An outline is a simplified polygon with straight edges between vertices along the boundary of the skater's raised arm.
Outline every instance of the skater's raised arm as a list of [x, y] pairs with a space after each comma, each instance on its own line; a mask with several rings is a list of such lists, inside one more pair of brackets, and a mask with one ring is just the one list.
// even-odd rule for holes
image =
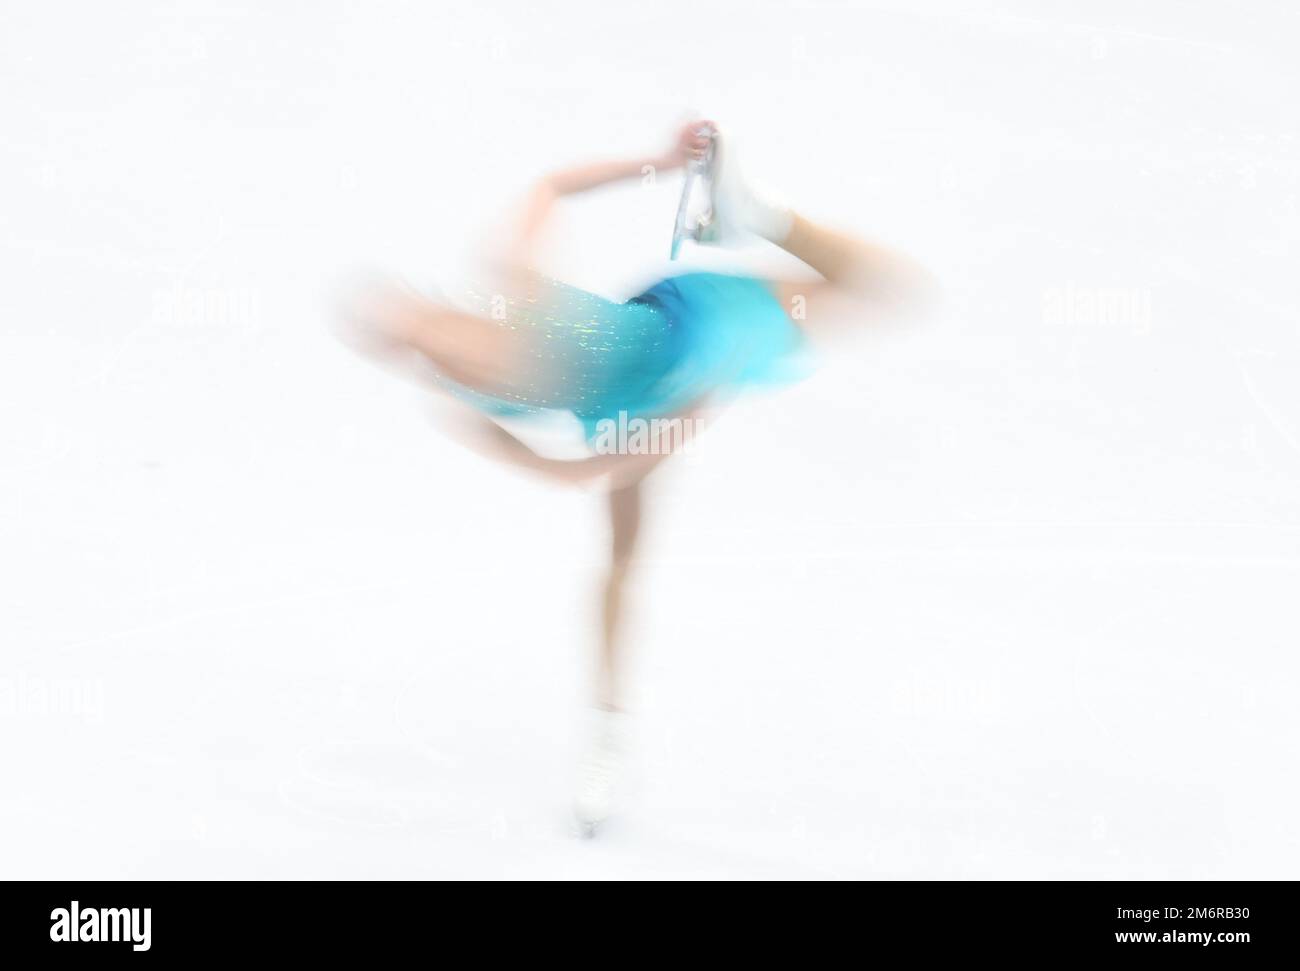
[[702, 158], [708, 149], [710, 142], [707, 132], [711, 123], [704, 121], [693, 121], [680, 129], [675, 135], [669, 149], [665, 152], [648, 156], [616, 161], [600, 161], [554, 172], [542, 178], [541, 183], [557, 196], [580, 192], [626, 178], [644, 177], [648, 168], [669, 171], [679, 168], [689, 160]]
[[710, 139], [701, 133], [710, 123], [697, 120], [683, 127], [677, 134], [669, 150], [658, 154], [620, 160], [595, 162], [556, 171], [541, 177], [530, 190], [524, 204], [516, 241], [516, 253], [527, 254], [548, 218], [555, 202], [561, 197], [578, 193], [624, 179], [644, 177], [648, 169], [656, 172], [676, 170], [689, 160], [701, 158], [708, 148]]

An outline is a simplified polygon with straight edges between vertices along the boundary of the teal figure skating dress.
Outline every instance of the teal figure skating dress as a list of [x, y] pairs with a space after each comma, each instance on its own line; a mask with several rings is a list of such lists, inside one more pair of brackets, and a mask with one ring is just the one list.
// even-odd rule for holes
[[702, 399], [736, 392], [752, 386], [784, 383], [800, 378], [807, 370], [802, 333], [788, 317], [768, 285], [754, 278], [699, 271], [665, 279], [623, 304], [551, 280], [543, 297], [533, 301], [511, 302], [507, 312], [499, 315], [509, 327], [532, 329], [540, 369], [555, 377], [542, 392], [524, 385], [493, 397], [454, 385], [452, 391], [488, 413], [501, 416], [522, 415], [548, 409], [571, 411], [581, 423], [588, 441], [595, 437], [602, 422], [671, 416]]

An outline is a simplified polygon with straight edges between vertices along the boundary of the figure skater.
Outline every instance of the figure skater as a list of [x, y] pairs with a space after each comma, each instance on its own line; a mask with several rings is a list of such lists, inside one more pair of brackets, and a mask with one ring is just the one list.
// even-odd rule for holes
[[[505, 274], [499, 292], [488, 297], [481, 312], [468, 312], [391, 283], [372, 285], [352, 302], [345, 315], [366, 348], [390, 360], [417, 364], [454, 398], [469, 404], [455, 433], [474, 448], [553, 479], [581, 484], [601, 480], [608, 497], [609, 561], [603, 591], [593, 707], [594, 728], [580, 768], [574, 808], [582, 832], [590, 833], [610, 812], [624, 744], [624, 691], [623, 606], [642, 518], [644, 478], [668, 455], [663, 449], [625, 449], [568, 461], [542, 457], [490, 417], [561, 409], [579, 418], [591, 443], [605, 423], [639, 419], [697, 419], [710, 403], [743, 387], [781, 380], [808, 334], [845, 318], [892, 311], [918, 291], [919, 272], [902, 257], [818, 224], [752, 190], [737, 167], [730, 141], [709, 121], [686, 124], [665, 154], [583, 166], [545, 176], [532, 188], [500, 265]], [[820, 281], [785, 282], [709, 272], [688, 272], [664, 279], [626, 302], [613, 302], [553, 280], [532, 269], [539, 234], [557, 199], [620, 180], [641, 177], [648, 164], [662, 173], [688, 165], [707, 168], [708, 210], [694, 222], [700, 242], [728, 245], [761, 236], [798, 258], [821, 277]]]

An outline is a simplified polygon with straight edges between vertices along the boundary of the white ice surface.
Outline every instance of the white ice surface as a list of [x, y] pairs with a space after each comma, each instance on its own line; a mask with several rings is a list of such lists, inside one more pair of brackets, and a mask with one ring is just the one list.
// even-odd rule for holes
[[[1300, 627], [1300, 334], [1297, 330], [1297, 12], [1287, 3], [656, 2], [652, 4], [135, 2], [8, 4], [0, 15], [0, 807], [0, 877], [874, 877], [1295, 878]], [[742, 131], [752, 166], [801, 210], [911, 251], [943, 284], [943, 301], [923, 327], [857, 340], [797, 388], [740, 403], [653, 488], [635, 598], [637, 761], [628, 810], [598, 842], [572, 841], [565, 818], [603, 538], [597, 497], [538, 486], [462, 453], [428, 426], [424, 396], [357, 361], [327, 335], [328, 295], [343, 271], [365, 263], [454, 287], [468, 250], [532, 175], [559, 162], [645, 150], [691, 106]], [[677, 186], [667, 179], [575, 202], [555, 229], [554, 270], [577, 284], [617, 294], [665, 255]]]

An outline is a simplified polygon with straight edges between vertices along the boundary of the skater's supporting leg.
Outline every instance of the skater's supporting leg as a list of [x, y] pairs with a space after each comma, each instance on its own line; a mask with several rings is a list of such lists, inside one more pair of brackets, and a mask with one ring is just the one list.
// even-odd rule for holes
[[579, 764], [574, 813], [582, 834], [590, 837], [608, 816], [612, 808], [625, 746], [626, 716], [622, 712], [622, 676], [626, 661], [626, 653], [621, 636], [624, 589], [640, 524], [640, 484], [636, 482], [611, 489], [608, 495], [611, 530], [611, 561], [604, 588], [601, 641], [598, 661], [595, 709], [592, 713], [584, 753]]
[[626, 661], [622, 638], [624, 591], [639, 530], [641, 515], [641, 486], [635, 482], [609, 491], [609, 506], [611, 533], [611, 560], [604, 588], [600, 653], [598, 662], [596, 703], [598, 707], [613, 711], [622, 710], [622, 676]]

